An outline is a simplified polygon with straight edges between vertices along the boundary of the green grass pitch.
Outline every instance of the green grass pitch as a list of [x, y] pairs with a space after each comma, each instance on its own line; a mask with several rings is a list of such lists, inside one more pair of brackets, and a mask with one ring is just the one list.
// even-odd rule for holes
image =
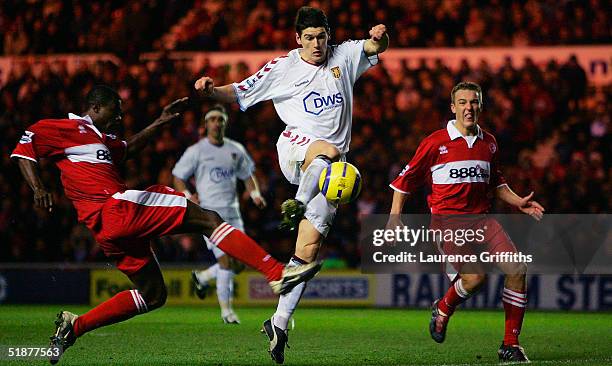
[[[430, 312], [422, 310], [403, 310], [314, 308], [298, 310], [295, 319], [295, 329], [289, 332], [289, 348], [286, 352], [286, 365], [448, 365], [497, 364], [496, 352], [502, 338], [503, 328], [503, 311], [458, 311], [450, 324], [446, 342], [440, 346], [431, 340], [427, 330]], [[58, 365], [274, 365], [267, 352], [267, 338], [258, 332], [262, 323], [272, 312], [273, 308], [241, 308], [237, 310], [242, 321], [241, 325], [223, 325], [217, 308], [204, 307], [166, 307], [122, 323], [96, 330], [80, 338], [66, 353]], [[527, 312], [521, 340], [534, 365], [612, 365], [612, 313], [571, 313]], [[44, 346], [52, 332], [55, 314], [62, 306], [18, 306], [0, 305], [0, 345]], [[8, 362], [3, 354], [0, 364], [21, 365], [46, 365], [46, 360]], [[69, 306], [64, 308], [80, 314], [89, 308], [84, 306]]]

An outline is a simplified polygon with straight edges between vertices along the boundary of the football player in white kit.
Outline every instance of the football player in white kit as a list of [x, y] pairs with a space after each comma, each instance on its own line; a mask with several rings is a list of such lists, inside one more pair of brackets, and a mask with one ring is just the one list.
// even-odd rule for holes
[[[319, 174], [332, 162], [344, 159], [350, 145], [353, 103], [353, 86], [357, 79], [367, 70], [378, 62], [378, 54], [386, 50], [389, 41], [385, 25], [375, 25], [369, 32], [371, 39], [345, 42], [339, 45], [328, 45], [330, 31], [324, 11], [310, 7], [301, 7], [296, 16], [296, 41], [301, 47], [270, 61], [258, 72], [241, 82], [215, 87], [212, 78], [205, 76], [196, 81], [195, 88], [204, 96], [222, 102], [237, 102], [243, 111], [260, 101], [272, 100], [278, 115], [287, 126], [278, 139], [277, 146], [281, 170], [290, 183], [299, 185], [296, 197], [283, 203], [283, 226], [292, 229], [298, 228], [295, 254], [287, 266], [292, 266], [315, 261], [322, 239], [328, 234], [337, 207], [325, 199], [318, 189]], [[272, 318], [264, 322], [264, 329], [270, 340], [269, 351], [273, 360], [281, 364], [284, 360], [284, 349], [287, 342], [287, 325], [305, 289], [305, 283], [297, 286], [289, 293], [280, 297], [278, 307]]]
[[[173, 170], [175, 188], [185, 194], [187, 198], [204, 208], [216, 211], [226, 222], [244, 232], [237, 194], [236, 179], [242, 180], [254, 204], [260, 208], [265, 208], [266, 202], [261, 193], [254, 173], [255, 167], [254, 162], [242, 144], [224, 136], [228, 117], [225, 108], [221, 105], [216, 105], [206, 113], [203, 119], [207, 135], [195, 144], [187, 148]], [[239, 324], [240, 322], [232, 307], [233, 287], [233, 277], [244, 268], [240, 263], [227, 255], [204, 237], [208, 247], [216, 257], [218, 263], [205, 270], [191, 272], [199, 298], [205, 298], [209, 280], [216, 278], [216, 285], [222, 320], [227, 324]], [[195, 176], [195, 184], [197, 193], [193, 194], [188, 188], [186, 181]]]

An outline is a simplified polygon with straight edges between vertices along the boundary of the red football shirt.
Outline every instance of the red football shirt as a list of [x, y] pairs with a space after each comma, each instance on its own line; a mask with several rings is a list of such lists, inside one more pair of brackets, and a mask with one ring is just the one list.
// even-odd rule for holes
[[70, 113], [68, 119], [47, 119], [38, 121], [27, 129], [12, 154], [10, 158], [19, 157], [37, 162], [39, 158], [52, 158], [60, 170], [62, 183], [67, 197], [72, 201], [77, 211], [79, 221], [83, 222], [90, 227], [96, 222], [99, 211], [106, 200], [113, 194], [119, 191], [124, 191], [126, 187], [114, 163], [121, 161], [125, 156], [127, 143], [118, 139], [112, 135], [102, 133], [94, 126], [90, 116], [81, 117]]
[[394, 190], [404, 193], [410, 193], [420, 186], [427, 184], [431, 186], [431, 193], [428, 197], [428, 204], [433, 214], [479, 214], [488, 212], [491, 205], [490, 190], [506, 184], [505, 180], [497, 167], [498, 146], [494, 136], [478, 127], [478, 136], [462, 136], [454, 125], [455, 119], [447, 123], [447, 128], [436, 131], [422, 141], [411, 161], [390, 185]]

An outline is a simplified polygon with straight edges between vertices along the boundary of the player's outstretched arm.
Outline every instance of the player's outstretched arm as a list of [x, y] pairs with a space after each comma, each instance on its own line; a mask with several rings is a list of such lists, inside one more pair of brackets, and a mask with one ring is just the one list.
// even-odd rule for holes
[[509, 204], [518, 208], [522, 212], [533, 217], [534, 219], [538, 221], [542, 219], [545, 209], [536, 201], [532, 200], [534, 193], [533, 191], [528, 195], [524, 197], [521, 197], [511, 190], [508, 185], [504, 184], [496, 189], [496, 196], [505, 202]]
[[205, 76], [203, 76], [196, 81], [194, 85], [196, 90], [201, 96], [213, 99], [213, 100], [224, 103], [231, 103], [236, 101], [237, 97], [236, 93], [234, 89], [230, 84], [218, 87], [214, 87], [214, 82], [212, 78]]
[[153, 136], [159, 131], [162, 126], [180, 116], [180, 114], [186, 110], [189, 102], [188, 96], [174, 101], [168, 105], [164, 107], [162, 112], [157, 119], [144, 129], [130, 138], [127, 142], [127, 148], [126, 159], [134, 157], [136, 152], [140, 151], [150, 139]]
[[384, 52], [388, 47], [389, 43], [389, 39], [388, 35], [386, 31], [386, 25], [380, 24], [371, 28], [369, 32], [371, 38], [366, 41], [364, 45], [364, 51], [367, 56], [372, 56]]
[[26, 159], [18, 158], [18, 162], [20, 170], [24, 178], [34, 193], [34, 202], [36, 207], [46, 209], [51, 213], [53, 206], [53, 200], [52, 195], [45, 187], [40, 176], [38, 167], [36, 163]]

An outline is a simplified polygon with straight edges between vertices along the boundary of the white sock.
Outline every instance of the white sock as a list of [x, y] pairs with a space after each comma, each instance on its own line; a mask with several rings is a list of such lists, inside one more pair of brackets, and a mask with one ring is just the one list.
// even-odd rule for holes
[[299, 186], [295, 198], [304, 204], [308, 204], [313, 197], [320, 192], [318, 184], [321, 172], [329, 165], [330, 162], [318, 157], [313, 160], [305, 171], [301, 174]]
[[217, 263], [205, 270], [199, 271], [196, 272], [196, 277], [200, 283], [204, 283], [209, 281], [210, 280], [217, 278], [219, 268], [219, 264]]
[[220, 268], [218, 270], [216, 283], [217, 289], [217, 294], [222, 313], [222, 317], [232, 312], [233, 280], [234, 276], [234, 271]]
[[[292, 316], [306, 288], [306, 282], [303, 282], [293, 288], [288, 294], [280, 296], [276, 311], [272, 318], [273, 324], [282, 330], [287, 330], [289, 320]], [[293, 267], [301, 264], [301, 263], [292, 258], [286, 267]]]

